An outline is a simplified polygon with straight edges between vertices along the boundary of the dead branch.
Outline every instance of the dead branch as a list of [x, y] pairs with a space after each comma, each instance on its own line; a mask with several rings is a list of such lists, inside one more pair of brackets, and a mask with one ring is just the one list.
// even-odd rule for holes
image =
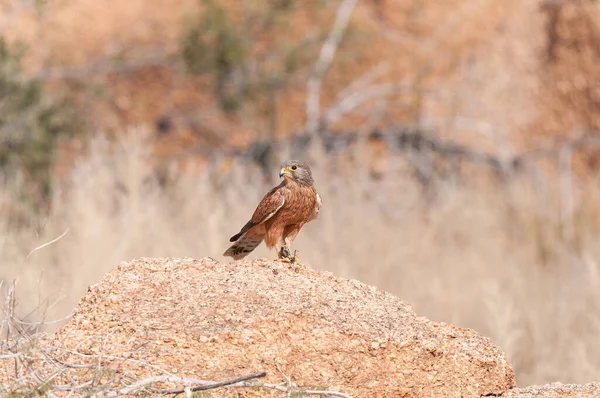
[[33, 249], [30, 252], [27, 256], [25, 260], [27, 260], [34, 252], [50, 245], [58, 241], [62, 238], [69, 232], [69, 228], [67, 228], [60, 236], [52, 240]]
[[10, 354], [0, 355], [0, 359], [7, 359], [18, 358], [22, 358], [24, 355], [20, 353], [13, 353], [15, 354]]
[[323, 76], [330, 66], [337, 49], [346, 29], [351, 15], [358, 0], [343, 0], [336, 11], [336, 17], [331, 30], [321, 49], [319, 56], [312, 73], [308, 81], [307, 89], [306, 108], [306, 122], [305, 131], [310, 134], [314, 134], [318, 129], [320, 121], [320, 95]]
[[354, 80], [343, 89], [336, 95], [337, 101], [338, 102], [342, 99], [363, 89], [372, 85], [375, 80], [389, 72], [390, 72], [390, 63], [387, 61], [383, 61], [373, 67]]
[[28, 322], [17, 319], [14, 321], [16, 322], [23, 325], [32, 326], [39, 326], [53, 324], [59, 323], [67, 320], [73, 316], [73, 313], [71, 313], [66, 316], [61, 318], [49, 321], [32, 322]]
[[[260, 388], [271, 389], [286, 393], [287, 394], [314, 395], [345, 398], [353, 398], [346, 394], [334, 391], [324, 390], [316, 390], [297, 388], [290, 386], [288, 381], [280, 384], [276, 384], [262, 383], [254, 381], [237, 381], [237, 382], [224, 385], [222, 384], [226, 382], [209, 384], [188, 389], [192, 392], [217, 388], [221, 387], [234, 388]], [[181, 384], [194, 379], [188, 379], [180, 378], [174, 379], [170, 377], [159, 377], [157, 378], [150, 378], [145, 380], [155, 379], [154, 382], [163, 381], [177, 382]], [[165, 394], [179, 394], [184, 393], [186, 389], [165, 390], [161, 389], [153, 389], [153, 392]], [[265, 376], [267, 374], [263, 372]]]
[[365, 87], [364, 89], [353, 92], [342, 98], [334, 105], [329, 109], [324, 117], [324, 125], [326, 126], [335, 122], [348, 113], [352, 111], [361, 105], [371, 100], [389, 96], [395, 93], [398, 94], [413, 90], [413, 86], [404, 86], [393, 83], [383, 83]]
[[[134, 363], [141, 366], [145, 366], [152, 369], [156, 370], [162, 373], [172, 377], [178, 377], [173, 374], [159, 367], [160, 366], [153, 365], [145, 361], [135, 359], [131, 358], [122, 357], [109, 355], [103, 355], [103, 358], [107, 359], [118, 360], [123, 360], [127, 362]], [[68, 350], [64, 352], [76, 355], [86, 358], [97, 358], [97, 355], [84, 354], [76, 351]], [[90, 365], [90, 367], [94, 367], [96, 365]], [[69, 364], [73, 367], [73, 364]]]
[[82, 389], [90, 386], [93, 384], [93, 380], [89, 380], [89, 381], [76, 385], [54, 385], [53, 388], [63, 391], [73, 391]]
[[[259, 372], [220, 382], [211, 382], [210, 384], [206, 384], [194, 387], [189, 390], [193, 392], [208, 390], [237, 384], [248, 380], [265, 377], [267, 372]], [[148, 378], [135, 383], [132, 385], [120, 390], [120, 394], [125, 394], [130, 393], [153, 383], [157, 382], [156, 378]], [[179, 394], [184, 393], [187, 389], [174, 389], [172, 390], [160, 390], [161, 393], [166, 394]], [[180, 383], [185, 379], [178, 378]], [[130, 389], [131, 386], [135, 386], [133, 390]], [[163, 378], [166, 376], [159, 376], [159, 378]], [[181, 383], [184, 384], [191, 384], [189, 383]]]
[[270, 384], [254, 382], [247, 382], [229, 386], [234, 388], [239, 387], [258, 387], [268, 389], [272, 389], [283, 392], [289, 395], [293, 394], [300, 395], [314, 395], [330, 397], [351, 398], [351, 396], [346, 394], [334, 391], [324, 390], [316, 390], [297, 388], [289, 387], [285, 385], [287, 383], [277, 384]]
[[307, 395], [316, 395], [329, 397], [352, 398], [351, 396], [346, 394], [334, 391], [322, 390], [310, 390], [286, 388], [282, 388], [281, 386], [273, 385], [263, 385], [259, 384], [259, 386], [266, 388], [272, 388], [289, 394], [292, 393]]

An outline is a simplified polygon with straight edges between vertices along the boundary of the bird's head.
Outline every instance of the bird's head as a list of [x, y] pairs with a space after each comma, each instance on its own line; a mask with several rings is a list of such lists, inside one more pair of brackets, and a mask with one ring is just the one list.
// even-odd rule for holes
[[290, 179], [296, 182], [301, 185], [312, 185], [314, 181], [312, 175], [311, 171], [308, 165], [302, 163], [296, 160], [289, 160], [281, 165], [279, 176], [286, 179]]

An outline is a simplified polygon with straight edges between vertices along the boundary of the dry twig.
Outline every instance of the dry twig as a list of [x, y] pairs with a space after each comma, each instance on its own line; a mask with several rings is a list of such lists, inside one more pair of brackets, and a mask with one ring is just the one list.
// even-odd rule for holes
[[62, 238], [68, 233], [69, 229], [68, 227], [63, 234], [62, 234], [58, 237], [52, 240], [33, 249], [30, 252], [27, 256], [25, 260], [27, 260], [34, 252], [52, 244], [58, 241]]
[[[254, 381], [246, 381], [248, 380], [266, 376], [266, 372], [262, 372], [256, 374], [245, 376], [239, 378], [217, 383], [218, 382], [204, 382], [210, 384], [206, 384], [188, 389], [192, 392], [213, 389], [222, 387], [233, 388], [259, 388], [272, 389], [289, 394], [316, 395], [332, 397], [349, 398], [353, 398], [346, 394], [334, 391], [322, 390], [316, 390], [297, 388], [292, 387], [289, 377], [284, 375], [287, 381], [280, 384], [276, 384], [262, 383]], [[141, 385], [147, 386], [153, 383], [163, 381], [168, 381], [181, 384], [189, 384], [196, 383], [199, 381], [192, 379], [164, 376], [160, 376], [141, 380], [136, 383], [136, 390]], [[161, 389], [153, 389], [154, 392], [165, 394], [180, 394], [186, 392], [186, 388], [182, 389], [165, 390]], [[120, 393], [125, 390], [123, 388]]]
[[[191, 388], [190, 391], [194, 392], [207, 390], [234, 385], [248, 380], [265, 377], [267, 372], [259, 372], [220, 382], [212, 382], [209, 384], [205, 384]], [[138, 381], [132, 385], [120, 390], [120, 393], [126, 394], [158, 381], [157, 379], [164, 379], [166, 376], [160, 376], [157, 378], [150, 378]], [[164, 394], [179, 394], [184, 393], [187, 389], [175, 389], [171, 390], [157, 390]], [[180, 382], [185, 380], [177, 378]], [[133, 390], [130, 389], [134, 386]], [[169, 379], [173, 379], [170, 376]], [[189, 382], [184, 384], [190, 384]]]

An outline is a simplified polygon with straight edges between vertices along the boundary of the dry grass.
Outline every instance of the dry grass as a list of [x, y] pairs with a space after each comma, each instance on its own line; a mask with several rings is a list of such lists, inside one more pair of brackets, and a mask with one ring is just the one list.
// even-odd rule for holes
[[[596, 342], [600, 329], [600, 253], [597, 203], [600, 192], [596, 181], [574, 181], [573, 218], [562, 215], [558, 185], [544, 178], [514, 177], [508, 182], [500, 182], [487, 175], [483, 184], [466, 184], [455, 178], [434, 180], [425, 191], [415, 177], [408, 157], [397, 154], [388, 156], [385, 177], [373, 181], [365, 165], [365, 149], [359, 144], [344, 155], [324, 156], [316, 146], [306, 159], [311, 164], [324, 205], [320, 218], [306, 227], [294, 243], [302, 260], [308, 265], [376, 285], [406, 299], [421, 315], [475, 329], [493, 339], [509, 356], [521, 385], [554, 381], [581, 382], [595, 380], [600, 369], [600, 348]], [[140, 130], [134, 130], [113, 143], [100, 136], [90, 143], [88, 154], [77, 162], [72, 173], [57, 183], [51, 210], [42, 220], [14, 223], [15, 211], [5, 206], [1, 208], [0, 274], [7, 280], [18, 278], [17, 288], [20, 316], [41, 307], [27, 318], [32, 321], [59, 318], [68, 314], [87, 289], [120, 261], [139, 256], [213, 257], [226, 262], [220, 255], [228, 245], [228, 239], [243, 224], [262, 195], [274, 181], [265, 182], [258, 167], [236, 160], [228, 172], [217, 159], [201, 170], [172, 168], [162, 184], [155, 176], [150, 138]], [[69, 233], [60, 240], [25, 259], [31, 249], [62, 234], [69, 227]], [[20, 189], [18, 181], [4, 182], [3, 204]], [[564, 221], [573, 219], [573, 235], [565, 234]], [[251, 256], [275, 256], [262, 247]], [[289, 151], [282, 151], [280, 161], [289, 156]]]

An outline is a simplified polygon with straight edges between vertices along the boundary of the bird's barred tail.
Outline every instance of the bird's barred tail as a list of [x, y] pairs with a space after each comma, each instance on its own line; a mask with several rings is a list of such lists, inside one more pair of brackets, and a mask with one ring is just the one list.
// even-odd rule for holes
[[227, 249], [223, 255], [233, 257], [234, 260], [238, 260], [243, 258], [255, 249], [263, 240], [263, 236], [251, 235], [245, 235], [238, 239], [232, 246]]

